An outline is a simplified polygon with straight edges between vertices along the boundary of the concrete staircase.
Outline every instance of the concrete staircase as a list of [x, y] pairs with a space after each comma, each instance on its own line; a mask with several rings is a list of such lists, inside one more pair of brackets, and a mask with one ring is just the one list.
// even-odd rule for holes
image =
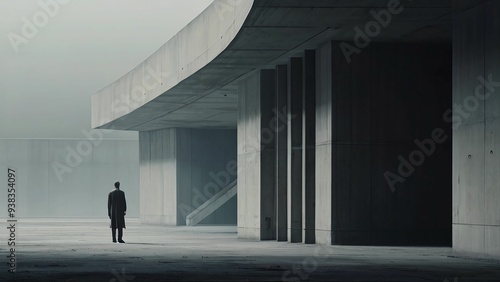
[[186, 217], [186, 225], [191, 226], [197, 225], [200, 222], [218, 209], [233, 197], [237, 194], [237, 179], [236, 179], [204, 203]]

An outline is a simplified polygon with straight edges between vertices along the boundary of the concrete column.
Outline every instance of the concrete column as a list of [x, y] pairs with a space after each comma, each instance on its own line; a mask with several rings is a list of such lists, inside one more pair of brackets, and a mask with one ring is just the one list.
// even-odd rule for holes
[[303, 73], [304, 77], [303, 111], [303, 139], [302, 143], [304, 144], [303, 157], [302, 178], [303, 184], [302, 206], [303, 210], [302, 214], [303, 234], [303, 242], [307, 244], [315, 244], [315, 154], [315, 148], [316, 144], [315, 140], [316, 100], [316, 82], [315, 71], [316, 59], [314, 50], [306, 50], [304, 57], [304, 68]]
[[287, 66], [285, 65], [276, 66], [276, 113], [277, 117], [276, 130], [276, 208], [277, 234], [277, 241], [287, 241], [287, 189], [287, 148], [288, 144], [287, 137], [287, 110], [287, 91], [288, 87]]
[[275, 70], [261, 70], [254, 73], [239, 83], [238, 128], [238, 238], [265, 240], [276, 239], [275, 178], [276, 161], [275, 138], [276, 119], [275, 114]]
[[500, 5], [499, 1], [470, 1], [464, 6], [460, 3], [454, 3], [456, 14], [454, 18], [453, 51], [453, 102], [454, 106], [453, 119], [454, 127], [453, 138], [453, 251], [467, 254], [500, 258], [500, 192], [498, 184], [500, 180], [498, 169], [500, 165], [500, 115], [498, 110], [500, 106], [500, 56], [498, 52], [500, 45], [500, 20], [498, 16]]
[[288, 114], [288, 178], [288, 231], [288, 242], [302, 242], [302, 184], [302, 171], [303, 167], [302, 163], [303, 149], [302, 139], [303, 129], [302, 130], [303, 122], [302, 114], [303, 108], [303, 58], [291, 58], [288, 67]]
[[485, 87], [485, 94], [491, 94], [491, 100], [485, 101], [485, 115], [486, 119], [485, 130], [486, 134], [485, 139], [485, 207], [485, 249], [487, 255], [500, 258], [500, 204], [500, 189], [498, 183], [500, 183], [500, 176], [497, 171], [500, 167], [500, 102], [500, 55], [498, 51], [500, 47], [500, 20], [498, 16], [500, 9], [500, 3], [497, 1], [490, 1], [485, 8], [485, 18], [486, 22], [485, 39], [486, 52], [485, 69], [485, 79], [489, 80], [490, 74], [495, 88], [489, 88]]
[[332, 162], [332, 71], [332, 43], [328, 42], [320, 47], [316, 51], [316, 98], [315, 141], [316, 145], [315, 158], [315, 198], [316, 200], [315, 209], [317, 216], [315, 218], [315, 243], [331, 245], [332, 241]]
[[140, 218], [142, 223], [156, 224], [177, 225], [177, 196], [176, 137], [176, 129], [167, 129], [147, 132], [140, 132], [139, 136], [140, 152]]

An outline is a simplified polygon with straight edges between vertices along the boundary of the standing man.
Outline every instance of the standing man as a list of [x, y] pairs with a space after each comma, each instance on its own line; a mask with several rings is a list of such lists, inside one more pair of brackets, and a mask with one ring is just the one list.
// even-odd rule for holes
[[126, 213], [126, 204], [125, 193], [119, 189], [120, 187], [120, 182], [116, 181], [114, 185], [115, 186], [115, 190], [109, 193], [108, 198], [108, 215], [111, 221], [110, 226], [112, 230], [112, 234], [113, 242], [116, 243], [116, 229], [118, 229], [118, 243], [126, 243], [122, 240], [123, 232], [123, 228], [125, 228], [125, 221], [124, 217]]

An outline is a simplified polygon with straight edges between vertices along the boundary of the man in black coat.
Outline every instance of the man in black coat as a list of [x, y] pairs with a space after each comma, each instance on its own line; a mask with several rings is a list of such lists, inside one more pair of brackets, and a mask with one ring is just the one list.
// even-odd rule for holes
[[126, 243], [122, 240], [123, 232], [123, 228], [126, 228], [125, 225], [126, 204], [125, 193], [119, 189], [120, 187], [120, 182], [117, 181], [114, 185], [115, 185], [115, 190], [109, 193], [108, 198], [108, 215], [111, 221], [110, 226], [112, 230], [112, 234], [113, 242], [116, 243], [116, 229], [118, 229], [118, 243]]

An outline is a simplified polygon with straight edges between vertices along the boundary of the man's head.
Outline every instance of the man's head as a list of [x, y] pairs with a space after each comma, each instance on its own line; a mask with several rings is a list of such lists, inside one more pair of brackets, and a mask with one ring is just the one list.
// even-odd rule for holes
[[119, 189], [120, 187], [120, 183], [118, 180], [117, 183], [116, 181], [114, 185], [116, 189]]

